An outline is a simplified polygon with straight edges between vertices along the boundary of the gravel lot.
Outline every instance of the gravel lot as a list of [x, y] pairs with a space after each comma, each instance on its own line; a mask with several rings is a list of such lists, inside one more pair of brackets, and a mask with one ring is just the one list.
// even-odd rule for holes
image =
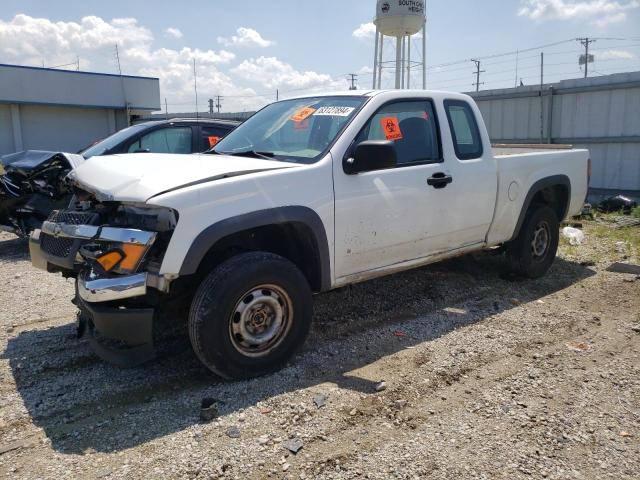
[[[182, 338], [157, 361], [135, 369], [118, 369], [96, 359], [85, 340], [75, 339], [75, 308], [70, 303], [74, 285], [58, 276], [37, 271], [29, 265], [26, 243], [6, 233], [0, 237], [0, 478], [305, 478], [550, 479], [640, 478], [640, 283], [634, 275], [606, 272], [612, 261], [640, 264], [640, 227], [613, 229], [607, 223], [585, 223], [586, 243], [576, 248], [566, 244], [548, 276], [538, 281], [518, 281], [504, 277], [502, 259], [488, 254], [475, 255], [324, 294], [316, 298], [314, 328], [307, 343], [287, 368], [270, 376], [246, 382], [224, 383], [202, 368]], [[218, 400], [219, 418], [205, 424], [199, 420], [201, 399], [208, 397]], [[282, 447], [292, 438], [303, 445], [296, 455]]]

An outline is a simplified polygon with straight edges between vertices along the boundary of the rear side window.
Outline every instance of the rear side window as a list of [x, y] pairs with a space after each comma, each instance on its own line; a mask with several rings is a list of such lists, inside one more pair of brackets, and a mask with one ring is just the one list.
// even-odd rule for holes
[[483, 153], [483, 148], [478, 127], [474, 113], [469, 104], [463, 101], [455, 100], [445, 100], [444, 104], [446, 111], [456, 155], [461, 160], [466, 160], [475, 159], [481, 157]]

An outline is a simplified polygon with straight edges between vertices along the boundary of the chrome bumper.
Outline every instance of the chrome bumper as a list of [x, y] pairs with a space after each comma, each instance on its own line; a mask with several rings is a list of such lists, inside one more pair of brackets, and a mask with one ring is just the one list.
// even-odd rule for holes
[[147, 272], [133, 275], [109, 278], [97, 278], [91, 273], [83, 273], [78, 276], [77, 283], [78, 294], [86, 303], [96, 303], [127, 299], [146, 295], [147, 291]]
[[29, 247], [31, 262], [34, 267], [41, 269], [46, 271], [48, 263], [46, 257], [44, 256], [40, 246], [40, 238], [41, 230], [37, 229], [31, 233], [29, 240]]

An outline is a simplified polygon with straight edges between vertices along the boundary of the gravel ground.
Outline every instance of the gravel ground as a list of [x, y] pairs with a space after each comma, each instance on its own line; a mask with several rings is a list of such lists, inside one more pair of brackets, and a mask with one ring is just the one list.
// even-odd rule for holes
[[[613, 229], [607, 223], [585, 223], [586, 243], [576, 248], [563, 243], [560, 256], [547, 276], [539, 281], [515, 281], [504, 276], [501, 258], [482, 253], [317, 296], [314, 328], [304, 348], [283, 371], [246, 382], [222, 382], [199, 365], [184, 339], [157, 361], [136, 369], [118, 369], [96, 359], [85, 340], [75, 339], [73, 284], [57, 276], [38, 271], [30, 266], [25, 242], [0, 232], [0, 478], [292, 478], [362, 478], [491, 479], [548, 478], [553, 479], [640, 478], [640, 283], [635, 276], [605, 271], [614, 260], [640, 264], [640, 228]], [[206, 424], [198, 418], [202, 398], [216, 398], [219, 416]], [[295, 454], [283, 447], [291, 440], [303, 447]]]

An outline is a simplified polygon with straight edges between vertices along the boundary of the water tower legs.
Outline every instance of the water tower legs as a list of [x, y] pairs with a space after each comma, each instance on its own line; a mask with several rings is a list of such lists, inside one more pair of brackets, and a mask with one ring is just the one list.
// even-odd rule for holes
[[396, 55], [395, 78], [395, 89], [402, 89], [401, 85], [403, 64], [402, 48], [403, 44], [403, 36], [396, 36]]
[[423, 84], [423, 88], [425, 91], [427, 87], [426, 84], [426, 20], [422, 31], [422, 43], [423, 57], [422, 62]]
[[378, 60], [380, 37], [379, 28], [376, 26], [375, 39], [374, 57], [373, 78], [373, 84], [372, 88], [375, 89], [377, 88]]

